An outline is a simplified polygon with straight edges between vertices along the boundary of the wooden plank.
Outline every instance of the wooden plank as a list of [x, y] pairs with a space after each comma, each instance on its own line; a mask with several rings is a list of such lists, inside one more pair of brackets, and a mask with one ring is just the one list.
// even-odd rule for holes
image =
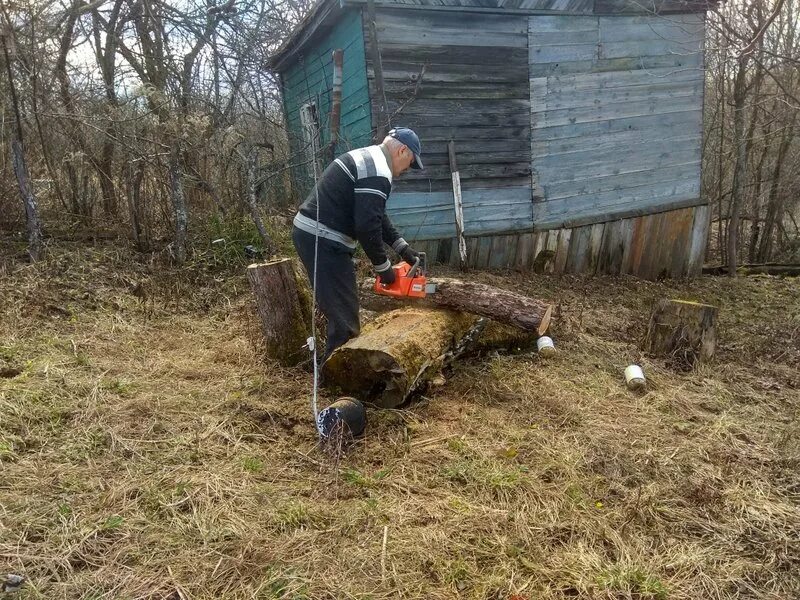
[[588, 254], [589, 242], [591, 231], [591, 226], [585, 226], [572, 229], [567, 252], [567, 257], [563, 269], [565, 273], [581, 273], [585, 270], [588, 263]]
[[488, 268], [491, 254], [492, 244], [492, 236], [485, 236], [477, 238], [477, 251], [475, 267], [480, 268]]
[[577, 62], [586, 61], [593, 62], [598, 56], [598, 43], [594, 42], [575, 45], [553, 46], [541, 46], [531, 45], [529, 52], [531, 64], [540, 65], [551, 63]]
[[528, 270], [532, 264], [534, 250], [537, 238], [542, 236], [532, 233], [522, 233], [517, 236], [518, 239], [516, 249], [513, 265], [517, 270]]
[[534, 230], [539, 231], [560, 227], [577, 227], [597, 223], [607, 222], [618, 219], [634, 218], [648, 215], [658, 211], [667, 211], [696, 206], [704, 203], [706, 201], [696, 197], [692, 198], [659, 202], [657, 206], [626, 206], [612, 207], [603, 212], [597, 213], [590, 211], [558, 218], [549, 217], [545, 219], [535, 210], [535, 215], [539, 219], [535, 221]]
[[439, 264], [451, 264], [453, 243], [453, 239], [442, 239], [438, 241], [438, 249], [436, 255], [436, 262]]
[[604, 224], [604, 234], [598, 254], [596, 272], [599, 274], [605, 274], [616, 275], [620, 273], [624, 251], [623, 226], [623, 220], [615, 220]]
[[[695, 180], [676, 180], [671, 182], [662, 182], [591, 196], [574, 197], [543, 202], [533, 204], [533, 220], [542, 228], [546, 224], [562, 224], [562, 226], [577, 226], [577, 220], [586, 218], [593, 219], [581, 224], [612, 220], [627, 211], [638, 209], [648, 210], [654, 212], [668, 205], [673, 209], [697, 205], [700, 191], [700, 182]], [[675, 203], [683, 203], [679, 206], [671, 206]]]
[[[519, 162], [515, 163], [489, 164], [466, 165], [460, 170], [462, 187], [466, 188], [465, 181], [473, 177], [488, 178], [526, 177], [530, 175], [531, 162]], [[445, 165], [433, 165], [418, 173], [409, 173], [404, 176], [407, 181], [437, 179], [443, 179], [450, 180], [449, 168]]]
[[555, 252], [553, 272], [557, 275], [560, 275], [564, 273], [567, 260], [570, 243], [570, 239], [572, 234], [572, 229], [561, 228], [558, 232]]
[[495, 269], [504, 268], [508, 266], [508, 261], [513, 259], [516, 249], [515, 243], [516, 239], [516, 235], [496, 235], [491, 238], [491, 248], [488, 263], [489, 267]]
[[[538, 127], [550, 127], [638, 117], [657, 114], [661, 115], [698, 109], [700, 97], [697, 93], [689, 93], [673, 97], [666, 105], [657, 99], [650, 99], [631, 102], [615, 102], [601, 103], [594, 107], [586, 107], [562, 109], [554, 109], [547, 111], [537, 119]], [[506, 109], [509, 114], [514, 112]]]
[[[696, 160], [674, 165], [664, 163], [660, 161], [651, 161], [643, 168], [627, 172], [596, 176], [592, 176], [587, 173], [587, 178], [578, 181], [556, 182], [544, 186], [545, 194], [544, 198], [549, 201], [588, 196], [599, 196], [603, 198], [610, 194], [662, 182], [667, 183], [680, 180], [694, 178], [699, 180], [700, 161]], [[552, 173], [546, 169], [538, 169], [542, 177], [557, 179], [559, 171]], [[624, 154], [620, 157], [622, 162], [628, 155]], [[631, 165], [632, 169], [637, 166]]]
[[691, 43], [702, 41], [704, 33], [703, 16], [698, 14], [692, 15], [687, 14], [670, 17], [650, 16], [602, 16], [597, 19], [600, 31], [600, 39], [605, 43], [640, 41], [663, 41], [677, 43]]
[[700, 79], [692, 79], [675, 82], [671, 81], [662, 81], [603, 89], [572, 91], [553, 93], [549, 88], [545, 102], [532, 106], [532, 110], [540, 112], [569, 109], [596, 108], [599, 102], [605, 106], [618, 103], [641, 102], [649, 100], [662, 101], [670, 101], [677, 98], [701, 94], [704, 82]]
[[529, 76], [535, 77], [615, 71], [646, 69], [646, 70], [669, 67], [675, 69], [699, 69], [703, 67], [702, 53], [693, 52], [686, 54], [677, 54], [653, 56], [637, 56], [618, 58], [595, 57], [593, 60], [567, 61], [540, 64], [532, 63], [529, 69]]
[[494, 100], [527, 99], [529, 94], [529, 84], [522, 80], [504, 83], [500, 86], [496, 83], [470, 82], [455, 84], [448, 82], [431, 82], [423, 81], [418, 87], [416, 82], [406, 80], [402, 81], [390, 80], [385, 83], [386, 94], [396, 100], [405, 101], [413, 97], [416, 101], [428, 99], [471, 99]]
[[473, 237], [468, 239], [468, 244], [469, 266], [474, 267], [477, 265], [479, 247], [481, 238], [477, 237]]
[[469, 35], [465, 35], [464, 29], [450, 28], [408, 30], [387, 27], [378, 29], [378, 35], [388, 43], [399, 44], [440, 45], [462, 45], [467, 46], [527, 48], [527, 36], [516, 33], [494, 32], [482, 32], [476, 29], [469, 31]]
[[557, 16], [532, 16], [528, 21], [528, 31], [530, 34], [543, 33], [581, 31], [588, 32], [597, 30], [599, 26], [597, 17], [591, 16]]
[[530, 107], [530, 102], [527, 98], [523, 99], [516, 98], [499, 100], [495, 102], [488, 103], [482, 99], [463, 98], [458, 100], [446, 99], [419, 99], [404, 105], [395, 99], [389, 103], [389, 108], [394, 111], [399, 110], [406, 115], [447, 116], [459, 111], [471, 115], [486, 113], [490, 111], [504, 116], [522, 114], [527, 117]]
[[455, 143], [451, 140], [448, 145], [448, 156], [452, 179], [454, 203], [454, 216], [457, 242], [458, 244], [459, 264], [462, 269], [466, 267], [467, 255], [467, 250], [464, 235], [464, 221], [462, 192], [455, 150]]
[[438, 254], [440, 246], [440, 240], [436, 239], [432, 240], [427, 240], [427, 246], [426, 255], [427, 259], [433, 263], [438, 263]]
[[591, 229], [588, 247], [587, 264], [583, 272], [587, 274], [593, 275], [596, 273], [598, 264], [601, 245], [605, 234], [605, 223], [597, 223], [592, 225], [591, 224]]
[[[547, 191], [547, 184], [554, 185], [560, 183], [575, 184], [579, 178], [591, 179], [615, 176], [632, 176], [643, 171], [666, 168], [681, 165], [687, 166], [684, 173], [676, 179], [697, 178], [697, 166], [701, 157], [701, 148], [679, 148], [674, 151], [662, 151], [659, 147], [653, 151], [649, 150], [639, 155], [620, 151], [619, 156], [619, 164], [615, 164], [610, 157], [606, 160], [595, 160], [582, 166], [581, 161], [564, 159], [564, 164], [558, 165], [551, 161], [544, 165], [539, 160], [533, 163]], [[569, 198], [581, 195], [578, 186], [567, 185], [560, 188], [559, 197]], [[606, 197], [614, 197], [614, 187], [610, 190], [600, 190], [591, 195]], [[634, 189], [644, 186], [637, 179], [630, 187]], [[594, 185], [603, 188], [603, 183], [587, 182], [587, 187]], [[507, 165], [497, 165], [501, 173]], [[485, 172], [494, 171], [487, 166]], [[560, 199], [554, 197], [554, 202]], [[545, 193], [545, 199], [549, 198]]]
[[688, 273], [688, 261], [691, 248], [691, 240], [692, 228], [694, 217], [694, 207], [691, 207], [677, 211], [677, 215], [673, 218], [673, 222], [671, 234], [673, 241], [671, 255], [666, 256], [665, 260], [669, 268], [669, 276], [672, 278], [679, 278], [686, 277]]
[[713, 8], [716, 4], [706, 0], [653, 0], [647, 3], [643, 3], [639, 0], [596, 0], [594, 10], [598, 14], [667, 14], [673, 12], [681, 13], [694, 12], [700, 13]]
[[[530, 200], [530, 187], [504, 189], [503, 191], [483, 189], [479, 190], [464, 190], [462, 196], [464, 208], [465, 234], [470, 235], [499, 232], [530, 231], [533, 227]], [[406, 239], [425, 239], [448, 238], [455, 236], [455, 221], [453, 207], [452, 191], [424, 193], [416, 192], [392, 193], [387, 203], [387, 211], [393, 222], [403, 233]]]
[[668, 220], [666, 213], [659, 213], [646, 216], [649, 222], [649, 228], [643, 240], [643, 248], [638, 270], [635, 274], [640, 277], [653, 280], [657, 279], [659, 274], [659, 261], [658, 256], [660, 251], [664, 245], [663, 237]]
[[[657, 139], [661, 143], [667, 143], [671, 146], [676, 143], [696, 141], [699, 132], [681, 130], [675, 131], [654, 124], [649, 127], [639, 127], [611, 133], [600, 133], [592, 137], [594, 146], [599, 151], [611, 151], [620, 147], [627, 148], [653, 143], [653, 134], [663, 134]], [[540, 159], [550, 155], [563, 155], [586, 150], [586, 139], [582, 136], [549, 140], [540, 139], [535, 141], [533, 159]], [[536, 138], [540, 133], [541, 129], [534, 132]]]
[[[530, 187], [530, 175], [517, 177], [487, 178], [479, 177], [462, 180], [462, 191], [469, 190], [493, 190], [496, 194], [508, 189], [519, 189], [523, 187]], [[392, 186], [396, 193], [413, 193], [442, 192], [451, 190], [451, 181], [446, 179], [416, 179], [414, 180], [399, 180]]]
[[[517, 65], [496, 65], [491, 68], [476, 73], [475, 66], [467, 64], [433, 64], [427, 65], [423, 77], [423, 83], [430, 83], [435, 82], [442, 83], [446, 82], [464, 84], [469, 84], [476, 81], [502, 83], [510, 83], [522, 81], [530, 76], [524, 69]], [[394, 61], [384, 60], [383, 65], [384, 81], [394, 81], [407, 82], [419, 76], [421, 68], [424, 63], [416, 63], [412, 61]], [[371, 65], [367, 65], [367, 76], [370, 78], [374, 77], [374, 71]]]
[[687, 276], [692, 277], [699, 276], [702, 272], [702, 268], [705, 256], [706, 244], [708, 233], [710, 209], [708, 205], [695, 206], [687, 264]]
[[702, 49], [702, 37], [700, 40], [688, 41], [655, 40], [614, 42], [602, 43], [597, 48], [597, 59], [609, 59], [655, 57], [676, 54], [683, 56], [700, 53]]
[[649, 233], [652, 225], [653, 215], [647, 215], [635, 219], [633, 225], [633, 231], [631, 243], [631, 249], [629, 257], [629, 269], [624, 272], [636, 275], [640, 275], [643, 260], [646, 260], [645, 252]]
[[516, 16], [500, 14], [489, 14], [481, 15], [462, 13], [457, 11], [442, 13], [437, 13], [426, 10], [419, 10], [407, 11], [381, 7], [378, 11], [378, 23], [380, 27], [412, 32], [420, 30], [451, 30], [462, 33], [466, 29], [480, 33], [527, 34], [528, 28], [527, 21]]
[[546, 249], [546, 245], [549, 233], [550, 232], [545, 231], [541, 232], [533, 232], [534, 240], [534, 245], [530, 256], [529, 261], [531, 268], [535, 264], [541, 252]]
[[635, 227], [637, 223], [637, 218], [627, 218], [621, 220], [621, 234], [620, 234], [623, 251], [619, 274], [628, 274], [632, 272], [634, 237]]
[[643, 115], [576, 124], [570, 124], [538, 128], [532, 133], [537, 140], [548, 141], [570, 138], [589, 137], [593, 138], [603, 134], [620, 133], [627, 130], [646, 130], [652, 127], [667, 127], [675, 129], [679, 127], [692, 127], [692, 130], [700, 124], [702, 119], [702, 107], [695, 107], [688, 110], [665, 112], [649, 115]]
[[445, 65], [449, 64], [470, 65], [485, 67], [492, 65], [502, 66], [515, 65], [527, 67], [528, 55], [527, 48], [521, 48], [501, 46], [490, 48], [484, 46], [452, 45], [437, 44], [425, 45], [414, 44], [413, 46], [383, 42], [381, 50], [384, 60], [403, 62], [406, 61], [428, 65]]
[[611, 90], [668, 81], [675, 83], [689, 81], [704, 80], [704, 72], [700, 69], [676, 69], [667, 67], [644, 70], [631, 70], [604, 72], [584, 73], [569, 75], [559, 75], [547, 77], [547, 87], [550, 93], [554, 95], [592, 90]]

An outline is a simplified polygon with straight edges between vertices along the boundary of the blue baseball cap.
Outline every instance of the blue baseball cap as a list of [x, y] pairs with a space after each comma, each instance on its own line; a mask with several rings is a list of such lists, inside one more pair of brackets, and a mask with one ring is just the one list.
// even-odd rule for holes
[[411, 151], [414, 156], [414, 160], [411, 166], [415, 169], [423, 169], [423, 164], [421, 158], [421, 146], [420, 141], [416, 133], [411, 129], [403, 127], [397, 127], [390, 130], [387, 135], [399, 141], [407, 147]]

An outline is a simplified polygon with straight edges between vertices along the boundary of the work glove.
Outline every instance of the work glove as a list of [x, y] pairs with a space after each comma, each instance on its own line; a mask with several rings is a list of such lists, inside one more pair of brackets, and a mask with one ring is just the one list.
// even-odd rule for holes
[[376, 272], [380, 279], [380, 283], [386, 285], [390, 285], [394, 283], [396, 278], [394, 270], [391, 265], [389, 268], [383, 271]]
[[418, 252], [413, 249], [410, 245], [408, 245], [400, 251], [400, 255], [402, 259], [411, 265], [413, 265], [420, 256]]

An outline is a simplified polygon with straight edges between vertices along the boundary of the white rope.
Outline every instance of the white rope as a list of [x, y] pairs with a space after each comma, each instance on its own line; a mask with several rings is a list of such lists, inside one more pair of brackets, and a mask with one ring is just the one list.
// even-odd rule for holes
[[322, 435], [318, 420], [318, 406], [319, 370], [316, 338], [316, 298], [317, 276], [318, 253], [319, 239], [319, 227], [320, 223], [319, 218], [320, 209], [318, 183], [318, 172], [316, 138], [315, 132], [312, 131], [311, 139], [313, 159], [313, 164], [314, 186], [316, 197], [316, 218], [313, 271], [312, 278], [312, 309], [311, 313], [312, 321], [312, 336], [307, 340], [307, 344], [312, 352], [313, 368], [313, 388], [311, 405], [314, 423], [319, 435]]

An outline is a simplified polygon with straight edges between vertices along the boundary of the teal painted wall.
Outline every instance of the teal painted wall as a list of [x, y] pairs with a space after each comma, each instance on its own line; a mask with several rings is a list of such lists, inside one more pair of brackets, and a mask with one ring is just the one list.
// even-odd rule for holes
[[[338, 48], [343, 49], [343, 80], [340, 140], [337, 146], [337, 154], [371, 143], [372, 122], [367, 77], [364, 40], [360, 8], [355, 8], [345, 12], [336, 24], [323, 36], [296, 56], [289, 67], [282, 74], [284, 104], [292, 154], [296, 155], [303, 148], [303, 138], [301, 129], [300, 108], [309, 101], [315, 101], [318, 109], [321, 129], [321, 146], [326, 145], [330, 140], [330, 114], [333, 71], [332, 52]], [[294, 168], [295, 193], [304, 194], [314, 181], [310, 166]]]

